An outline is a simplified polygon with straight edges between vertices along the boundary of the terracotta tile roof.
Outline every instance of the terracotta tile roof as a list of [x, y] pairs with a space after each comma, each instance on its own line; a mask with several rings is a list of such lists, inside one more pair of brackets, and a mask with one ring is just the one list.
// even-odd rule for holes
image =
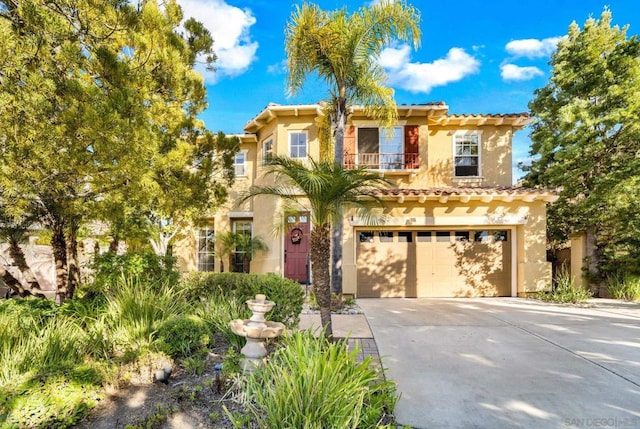
[[529, 118], [530, 114], [527, 112], [522, 112], [518, 113], [514, 113], [494, 114], [449, 114], [448, 116], [451, 118], [473, 118], [477, 117], [492, 118], [517, 118], [524, 117]]
[[425, 195], [486, 195], [499, 193], [500, 194], [532, 194], [547, 193], [551, 191], [541, 189], [527, 188], [513, 186], [509, 187], [503, 186], [497, 186], [493, 187], [437, 187], [422, 189], [396, 188], [377, 190], [381, 195], [403, 195], [407, 196], [412, 195], [416, 196]]
[[504, 198], [513, 197], [518, 199], [531, 200], [540, 199], [549, 202], [557, 201], [557, 194], [552, 191], [544, 189], [537, 189], [514, 186], [510, 187], [502, 186], [494, 187], [436, 187], [424, 189], [409, 189], [405, 188], [377, 189], [372, 194], [384, 197], [415, 197], [419, 198], [438, 197], [451, 197], [456, 200], [463, 196], [465, 199], [486, 197], [499, 198]]
[[416, 103], [398, 104], [398, 107], [403, 107], [422, 106], [447, 106], [445, 102], [443, 101], [436, 101], [436, 102]]

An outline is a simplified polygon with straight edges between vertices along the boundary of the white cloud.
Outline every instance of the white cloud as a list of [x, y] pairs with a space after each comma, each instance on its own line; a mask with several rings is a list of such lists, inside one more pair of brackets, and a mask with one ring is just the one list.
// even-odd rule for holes
[[537, 76], [542, 76], [544, 73], [539, 68], [532, 66], [521, 67], [514, 64], [503, 64], [501, 67], [501, 74], [502, 78], [506, 81], [523, 81], [532, 79]]
[[278, 75], [287, 73], [287, 60], [285, 59], [281, 61], [267, 66], [267, 73], [272, 74]]
[[531, 59], [547, 57], [555, 51], [558, 43], [563, 37], [549, 37], [551, 38], [539, 39], [523, 39], [510, 41], [505, 47], [506, 51], [510, 54], [516, 57], [525, 57]]
[[214, 40], [213, 48], [218, 58], [215, 64], [217, 70], [215, 73], [205, 72], [205, 79], [211, 83], [225, 76], [233, 77], [241, 74], [248, 70], [251, 64], [257, 59], [256, 54], [258, 43], [251, 40], [250, 27], [256, 23], [256, 19], [249, 9], [242, 9], [229, 5], [223, 0], [178, 0], [184, 11], [185, 19], [191, 17], [203, 23], [211, 33]]
[[390, 85], [399, 88], [416, 93], [429, 93], [432, 88], [449, 84], [460, 80], [479, 71], [480, 61], [467, 53], [461, 48], [451, 48], [445, 58], [439, 59], [431, 63], [412, 63], [410, 55], [411, 48], [403, 44], [398, 47], [392, 46], [383, 50], [379, 58], [379, 63], [388, 73]]
[[378, 61], [379, 65], [388, 70], [397, 70], [403, 67], [404, 65], [409, 63], [411, 49], [408, 45], [404, 44], [398, 48], [394, 47], [389, 47], [384, 49], [380, 54]]

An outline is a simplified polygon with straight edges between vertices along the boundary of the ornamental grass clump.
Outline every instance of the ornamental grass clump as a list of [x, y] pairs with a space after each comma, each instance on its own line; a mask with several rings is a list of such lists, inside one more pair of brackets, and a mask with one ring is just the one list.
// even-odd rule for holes
[[331, 343], [322, 337], [317, 338], [308, 332], [297, 332], [284, 338], [281, 346], [271, 357], [269, 361], [254, 373], [248, 375], [246, 381], [246, 395], [248, 406], [260, 428], [367, 428], [380, 427], [386, 423], [391, 423], [391, 413], [396, 403], [395, 384], [384, 380], [369, 356], [362, 362], [356, 362], [357, 349], [349, 353], [346, 340]]
[[28, 299], [17, 303], [11, 302], [4, 304], [0, 311], [0, 324], [3, 328], [0, 332], [0, 387], [24, 376], [55, 371], [59, 372], [74, 367], [83, 362], [88, 343], [86, 334], [72, 318], [53, 315], [54, 309], [49, 309], [47, 304], [43, 306], [40, 299]]
[[593, 296], [592, 295], [591, 291], [575, 285], [574, 279], [567, 270], [560, 270], [556, 276], [555, 281], [555, 286], [551, 292], [539, 292], [536, 297], [544, 301], [559, 303], [571, 303], [573, 304], [584, 303]]
[[229, 322], [236, 319], [247, 319], [252, 315], [245, 302], [234, 296], [218, 290], [213, 289], [206, 298], [203, 298], [201, 302], [195, 307], [194, 312], [210, 327], [211, 331], [221, 333], [233, 347], [239, 350], [243, 347], [246, 342], [246, 338], [233, 333], [230, 327]]
[[31, 427], [69, 427], [82, 418], [96, 403], [101, 385], [105, 380], [105, 366], [95, 362], [87, 364], [87, 357], [92, 351], [91, 338], [74, 318], [59, 311], [50, 302], [38, 299], [22, 299], [0, 303], [0, 389], [0, 427], [14, 428]]
[[617, 273], [607, 278], [609, 292], [613, 298], [628, 301], [636, 301], [640, 300], [640, 275], [636, 275], [628, 273]]
[[110, 289], [107, 293], [106, 321], [114, 343], [120, 348], [135, 352], [152, 346], [156, 338], [156, 334], [160, 324], [174, 316], [179, 316], [186, 305], [179, 292], [169, 283], [164, 281], [152, 283], [144, 279], [134, 277], [132, 278], [122, 278], [117, 286]]

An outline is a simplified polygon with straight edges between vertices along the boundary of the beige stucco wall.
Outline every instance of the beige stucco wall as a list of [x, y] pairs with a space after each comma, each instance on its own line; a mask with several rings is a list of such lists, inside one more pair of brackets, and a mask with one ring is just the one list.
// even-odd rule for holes
[[[424, 126], [420, 128], [420, 138], [427, 131], [426, 165], [411, 183], [412, 188], [436, 187], [445, 186], [512, 186], [512, 176], [511, 127], [431, 127], [426, 130]], [[481, 150], [480, 159], [481, 169], [479, 178], [455, 178], [453, 165], [454, 133], [464, 131], [481, 133]], [[420, 157], [424, 157], [423, 152]]]
[[[173, 249], [173, 253], [176, 258], [179, 270], [185, 272], [197, 270], [197, 235], [200, 225], [213, 224], [215, 233], [231, 231], [232, 222], [231, 213], [235, 219], [243, 219], [252, 217], [254, 203], [250, 200], [243, 203], [239, 202], [242, 196], [245, 195], [259, 171], [258, 158], [258, 145], [251, 139], [241, 139], [240, 151], [246, 152], [245, 175], [236, 177], [233, 186], [229, 188], [227, 201], [214, 212], [200, 220], [198, 224], [185, 228], [176, 240]], [[216, 254], [215, 263], [216, 272], [220, 270], [220, 257]], [[229, 261], [225, 257], [224, 268], [228, 270]]]
[[570, 237], [571, 249], [571, 275], [576, 286], [585, 288], [589, 285], [583, 275], [584, 272], [585, 260], [587, 256], [587, 238], [585, 233], [578, 233], [580, 234], [575, 234]]
[[[426, 116], [418, 117], [399, 118], [399, 125], [419, 125], [419, 140], [420, 166], [418, 170], [387, 175], [397, 187], [420, 189], [448, 186], [512, 186], [512, 160], [511, 141], [514, 129], [510, 126], [428, 126]], [[519, 200], [495, 200], [488, 204], [475, 199], [465, 203], [451, 199], [446, 205], [432, 199], [420, 204], [415, 200], [402, 203], [390, 202], [384, 213], [390, 218], [417, 219], [435, 228], [488, 229], [507, 229], [511, 231], [513, 245], [511, 254], [513, 289], [518, 296], [548, 288], [551, 283], [551, 266], [546, 261], [546, 204], [540, 200], [529, 203]], [[253, 233], [264, 240], [270, 249], [266, 252], [259, 252], [251, 262], [251, 272], [264, 273], [271, 272], [282, 274], [284, 267], [282, 229], [284, 222], [281, 203], [275, 197], [259, 196], [239, 206], [232, 204], [251, 184], [264, 185], [273, 183], [273, 178], [264, 176], [262, 145], [266, 140], [273, 139], [275, 154], [289, 155], [289, 131], [305, 130], [308, 134], [309, 154], [316, 159], [319, 155], [318, 132], [313, 115], [291, 116], [275, 116], [260, 128], [253, 141], [243, 142], [242, 149], [247, 151], [247, 178], [238, 178], [230, 192], [230, 202], [219, 208], [213, 218], [216, 232], [228, 231], [231, 226], [230, 214], [251, 214], [253, 218]], [[453, 174], [454, 133], [461, 130], [474, 131], [481, 130], [481, 179], [455, 180]], [[350, 222], [350, 213], [346, 213], [344, 233], [343, 292], [355, 294], [357, 289], [356, 244], [353, 227]], [[180, 256], [182, 270], [194, 270], [196, 261], [195, 241], [196, 233], [194, 229], [175, 250]], [[357, 125], [366, 119], [354, 117], [351, 122]], [[494, 223], [497, 218], [512, 219], [501, 223]], [[216, 271], [220, 268], [216, 257]]]
[[518, 295], [523, 296], [544, 290], [550, 290], [551, 286], [552, 271], [550, 263], [546, 261], [546, 204], [540, 200], [531, 204], [530, 203], [527, 221], [524, 225], [517, 229], [518, 239], [518, 251], [517, 256], [519, 288], [518, 289]]
[[[251, 271], [258, 273], [270, 273], [282, 274], [284, 263], [284, 253], [280, 225], [284, 224], [282, 205], [277, 198], [266, 196], [258, 196], [239, 205], [239, 200], [248, 190], [252, 184], [262, 186], [274, 184], [274, 176], [265, 176], [263, 164], [263, 142], [273, 139], [273, 152], [279, 155], [289, 155], [289, 131], [306, 131], [309, 143], [309, 154], [317, 159], [319, 152], [317, 141], [317, 128], [313, 123], [313, 116], [294, 116], [277, 121], [273, 118], [256, 136], [257, 141], [243, 141], [240, 150], [247, 152], [246, 177], [237, 177], [233, 186], [229, 190], [229, 197], [226, 203], [218, 208], [210, 220], [214, 225], [216, 233], [231, 231], [233, 219], [253, 218], [253, 234], [260, 237], [268, 247], [267, 252], [257, 252], [251, 262]], [[193, 227], [179, 239], [174, 247], [174, 254], [178, 259], [178, 264], [181, 271], [191, 271], [196, 269], [197, 259], [196, 243], [197, 227]], [[220, 271], [220, 257], [218, 252], [215, 259], [215, 270]], [[229, 269], [229, 260], [225, 257], [224, 263], [225, 271]]]

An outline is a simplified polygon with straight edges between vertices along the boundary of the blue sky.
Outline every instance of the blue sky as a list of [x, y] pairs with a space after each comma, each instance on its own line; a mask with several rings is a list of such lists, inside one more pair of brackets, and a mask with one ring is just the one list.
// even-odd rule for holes
[[[417, 51], [403, 45], [390, 46], [380, 60], [387, 70], [398, 103], [423, 103], [431, 101], [443, 101], [449, 105], [450, 113], [465, 114], [525, 112], [535, 89], [545, 85], [550, 75], [548, 61], [558, 39], [567, 33], [568, 26], [575, 20], [581, 27], [590, 15], [598, 18], [606, 5], [611, 10], [614, 24], [630, 26], [628, 34], [640, 34], [640, 0], [542, 0], [534, 1], [502, 0], [480, 1], [460, 0], [454, 2], [411, 0], [407, 2], [421, 10], [422, 43]], [[257, 114], [269, 103], [314, 103], [327, 97], [326, 88], [311, 78], [301, 93], [294, 98], [287, 98], [285, 91], [285, 77], [284, 28], [296, 2], [272, 0], [178, 0], [187, 16], [193, 16], [205, 24], [213, 34], [215, 50], [219, 58], [216, 73], [205, 73], [209, 106], [201, 116], [209, 130], [240, 134], [245, 123]], [[316, 4], [326, 11], [346, 7], [350, 11], [371, 4], [371, 0], [316, 0]], [[527, 130], [517, 133], [514, 139], [514, 164], [527, 158], [530, 142]]]

